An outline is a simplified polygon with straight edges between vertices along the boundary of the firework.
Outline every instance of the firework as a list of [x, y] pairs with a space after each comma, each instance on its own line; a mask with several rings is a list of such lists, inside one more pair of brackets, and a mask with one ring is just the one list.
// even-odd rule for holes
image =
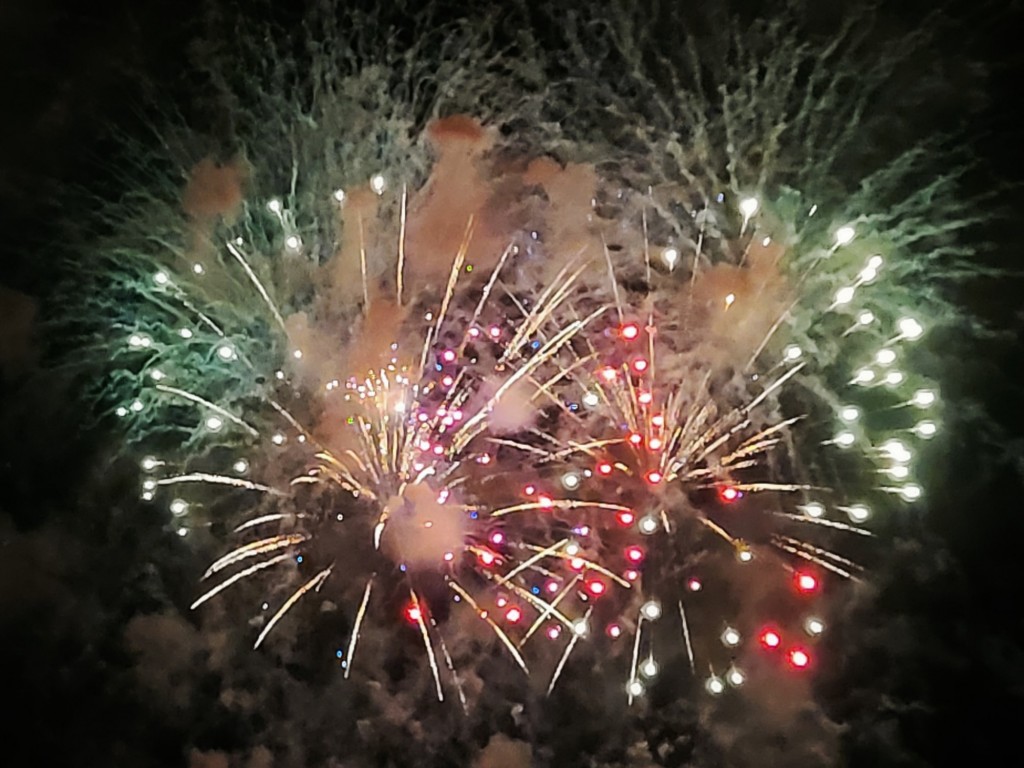
[[[913, 279], [922, 277], [919, 246], [938, 259], [935, 241], [970, 223], [970, 217], [914, 235], [930, 206], [953, 189], [945, 177], [877, 212], [864, 192], [813, 198], [844, 146], [868, 91], [835, 108], [834, 123], [822, 124], [814, 100], [836, 97], [821, 65], [800, 88], [795, 73], [816, 56], [781, 24], [756, 25], [744, 33], [761, 47], [736, 51], [740, 60], [765, 58], [767, 68], [752, 87], [742, 69], [720, 71], [718, 97], [678, 82], [671, 93], [637, 77], [643, 60], [618, 16], [610, 27], [615, 57], [633, 65], [602, 81], [605, 116], [593, 117], [582, 93], [578, 137], [543, 120], [511, 141], [499, 130], [530, 109], [556, 117], [565, 97], [497, 105], [499, 88], [485, 48], [451, 55], [452, 79], [484, 86], [474, 117], [458, 114], [405, 128], [417, 141], [389, 143], [377, 168], [354, 160], [345, 171], [306, 171], [330, 145], [316, 119], [291, 136], [290, 186], [276, 192], [253, 182], [244, 162], [193, 164], [182, 198], [184, 214], [146, 237], [157, 246], [117, 283], [136, 304], [121, 320], [125, 372], [114, 378], [124, 397], [114, 408], [155, 449], [144, 460], [143, 500], [167, 506], [180, 535], [219, 527], [222, 504], [250, 512], [233, 526], [232, 545], [208, 567], [194, 609], [258, 582], [271, 589], [253, 644], [258, 646], [314, 596], [330, 594], [350, 610], [352, 630], [338, 651], [348, 677], [359, 659], [361, 632], [369, 621], [413, 634], [421, 642], [438, 698], [464, 693], [459, 674], [459, 637], [484, 630], [522, 671], [543, 673], [550, 692], [578, 648], [597, 644], [620, 663], [627, 702], [637, 701], [663, 664], [680, 657], [713, 696], [744, 685], [759, 654], [796, 673], [813, 667], [835, 583], [862, 578], [859, 562], [875, 513], [922, 498], [912, 465], [917, 446], [937, 433], [937, 389], [913, 370], [911, 346], [926, 333]], [[878, 200], [890, 195], [922, 156], [916, 149], [867, 175]], [[630, 155], [623, 147], [621, 114], [635, 114], [643, 148]], [[321, 123], [340, 113], [346, 94], [334, 89], [319, 104]], [[346, 75], [353, 93], [368, 91], [379, 71], [364, 68]], [[856, 54], [845, 27], [825, 58]], [[268, 178], [281, 163], [263, 134], [258, 136]], [[572, 19], [564, 34], [578, 42], [590, 33]], [[394, 119], [395, 108], [365, 117], [375, 127]], [[780, 170], [802, 151], [807, 173]], [[664, 114], [689, 124], [687, 137]], [[456, 112], [457, 96], [435, 111]], [[884, 79], [873, 69], [864, 89]]]

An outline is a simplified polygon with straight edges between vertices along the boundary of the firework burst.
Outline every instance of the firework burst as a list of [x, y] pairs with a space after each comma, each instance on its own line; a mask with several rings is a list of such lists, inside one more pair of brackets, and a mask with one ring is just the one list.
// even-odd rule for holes
[[[736, 61], [764, 60], [762, 72], [707, 58], [690, 39], [683, 63], [660, 59], [670, 72], [696, 74], [689, 84], [637, 80], [646, 64], [622, 12], [598, 32], [569, 19], [564, 57], [581, 56], [587, 39], [629, 66], [602, 82], [602, 117], [589, 116], [588, 87], [567, 102], [565, 81], [497, 107], [497, 93], [512, 93], [529, 78], [509, 64], [502, 70], [485, 45], [447, 54], [452, 82], [475, 84], [477, 120], [452, 90], [431, 111], [450, 115], [392, 133], [378, 164], [317, 165], [316, 151], [331, 152], [326, 129], [392, 125], [397, 106], [367, 116], [362, 98], [383, 70], [359, 65], [342, 78], [349, 89], [316, 90], [326, 64], [320, 53], [310, 77], [319, 112], [287, 138], [293, 152], [287, 174], [262, 133], [253, 134], [245, 160], [193, 163], [181, 198], [184, 215], [166, 214], [110, 282], [131, 308], [117, 315], [123, 370], [111, 378], [117, 412], [154, 451], [142, 461], [144, 501], [167, 505], [180, 535], [220, 530], [225, 510], [250, 509], [230, 534], [234, 544], [208, 567], [194, 609], [257, 582], [272, 585], [254, 642], [258, 647], [305, 602], [330, 593], [350, 611], [351, 631], [337, 652], [350, 676], [366, 621], [414, 633], [422, 643], [438, 699], [453, 690], [466, 702], [459, 671], [462, 637], [484, 630], [523, 671], [541, 671], [551, 691], [575, 650], [597, 644], [622, 669], [626, 700], [635, 702], [663, 664], [680, 658], [714, 696], [743, 685], [754, 667], [813, 668], [833, 583], [857, 579], [873, 513], [921, 499], [911, 463], [918, 443], [937, 434], [935, 387], [911, 369], [910, 345], [925, 334], [917, 291], [923, 260], [961, 257], [945, 240], [972, 220], [922, 227], [929, 208], [953, 194], [952, 178], [937, 178], [878, 213], [867, 202], [892, 196], [922, 159], [915, 149], [870, 174], [858, 192], [838, 196], [823, 184], [869, 94], [859, 91], [824, 125], [814, 104], [835, 97], [839, 83], [785, 25], [759, 24], [732, 39]], [[859, 38], [847, 26], [822, 50], [826, 60], [856, 56]], [[387, 85], [420, 54], [381, 52]], [[641, 148], [623, 140], [622, 114], [634, 114]], [[581, 105], [576, 136], [563, 113], [567, 103]], [[709, 71], [721, 82], [717, 97], [702, 88]], [[862, 88], [877, 87], [885, 73], [871, 69]], [[509, 139], [524, 113], [537, 120]], [[786, 164], [805, 152], [805, 173]]]

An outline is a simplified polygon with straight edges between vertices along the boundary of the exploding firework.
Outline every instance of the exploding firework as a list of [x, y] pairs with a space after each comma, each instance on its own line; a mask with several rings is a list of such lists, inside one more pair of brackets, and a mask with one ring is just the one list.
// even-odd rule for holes
[[[677, 57], [659, 53], [660, 77], [645, 78], [650, 44], [621, 12], [594, 26], [569, 17], [564, 46], [519, 41], [551, 78], [538, 85], [472, 21], [445, 27], [431, 96], [401, 88], [427, 71], [422, 46], [399, 53], [385, 46], [370, 65], [363, 49], [315, 49], [296, 102], [245, 92], [258, 119], [234, 139], [247, 148], [232, 160], [192, 162], [183, 191], [148, 201], [110, 253], [121, 257], [104, 276], [118, 304], [114, 410], [144, 450], [142, 499], [167, 508], [181, 537], [219, 535], [232, 514], [227, 551], [208, 567], [194, 609], [259, 584], [271, 594], [257, 620], [256, 647], [311, 600], [338, 602], [352, 619], [338, 653], [348, 677], [356, 667], [367, 621], [419, 638], [439, 697], [465, 696], [459, 670], [467, 638], [490, 637], [522, 671], [542, 672], [550, 692], [574, 652], [590, 644], [620, 662], [627, 701], [638, 699], [664, 662], [680, 658], [714, 696], [743, 685], [753, 668], [813, 669], [834, 583], [859, 579], [873, 515], [920, 501], [911, 459], [937, 430], [935, 386], [912, 369], [912, 347], [941, 300], [921, 287], [961, 264], [949, 238], [972, 221], [956, 210], [951, 175], [909, 188], [927, 154], [917, 147], [849, 182], [837, 171], [896, 54], [847, 81], [862, 40], [850, 23], [817, 48], [781, 22], [730, 25], [729, 55], [709, 52], [689, 36]], [[580, 66], [593, 44], [605, 54], [593, 79], [566, 77]], [[310, 113], [279, 136], [280, 116], [293, 107]]]

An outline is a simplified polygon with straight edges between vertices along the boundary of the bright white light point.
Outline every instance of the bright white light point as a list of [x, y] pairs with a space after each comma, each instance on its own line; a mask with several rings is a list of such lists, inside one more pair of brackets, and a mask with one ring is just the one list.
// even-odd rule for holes
[[155, 381], [159, 381], [165, 378], [165, 374], [159, 369], [155, 369], [150, 372], [150, 377]]
[[285, 376], [283, 371], [279, 370], [275, 372], [275, 378], [279, 380], [284, 380]]
[[759, 202], [756, 198], [748, 197], [740, 201], [739, 207], [744, 216], [748, 218], [754, 215], [757, 211], [759, 207]]
[[843, 226], [836, 231], [835, 238], [836, 244], [842, 246], [851, 242], [855, 236], [855, 231], [853, 227], [849, 226]]
[[198, 275], [203, 274], [205, 270], [202, 264], [197, 263], [193, 265], [193, 272]]
[[580, 549], [578, 544], [574, 542], [570, 542], [565, 548], [565, 553], [571, 557], [576, 557], [579, 553]]
[[641, 696], [644, 692], [644, 685], [637, 680], [633, 680], [627, 684], [626, 689], [629, 695], [636, 697]]
[[913, 501], [919, 499], [922, 495], [923, 492], [921, 487], [915, 484], [909, 484], [902, 487], [900, 494], [902, 498], [908, 501]]
[[834, 301], [836, 305], [841, 305], [849, 303], [853, 298], [855, 294], [855, 288], [850, 286], [846, 286], [839, 289], [836, 294]]
[[223, 426], [223, 420], [219, 417], [215, 416], [211, 416], [207, 418], [205, 423], [207, 428], [212, 431], [219, 431]]
[[894, 386], [904, 382], [905, 376], [901, 371], [891, 371], [886, 374], [885, 380], [886, 384]]
[[848, 423], [857, 421], [860, 416], [860, 409], [855, 406], [846, 406], [841, 409], [840, 414], [841, 420]]
[[562, 485], [568, 490], [575, 490], [580, 484], [580, 479], [579, 475], [573, 472], [568, 472], [562, 478]]
[[646, 677], [651, 678], [657, 675], [659, 668], [657, 663], [653, 658], [649, 658], [641, 665], [640, 672]]
[[126, 416], [129, 412], [127, 408], [121, 406], [116, 409], [115, 413], [117, 416], [122, 417]]
[[865, 267], [858, 275], [859, 279], [864, 282], [869, 282], [874, 280], [877, 276], [877, 270], [873, 268], [869, 267]]
[[928, 421], [921, 421], [913, 429], [918, 436], [925, 438], [933, 437], [937, 432], [937, 426], [934, 422]]
[[800, 347], [796, 345], [788, 345], [784, 351], [784, 358], [789, 361], [794, 361], [801, 357], [802, 351]]
[[151, 491], [146, 491], [141, 494], [141, 498], [145, 501], [151, 501], [155, 494]]
[[142, 411], [144, 407], [143, 403], [139, 399], [135, 399], [129, 406], [130, 410], [137, 413]]
[[822, 620], [816, 617], [812, 617], [807, 619], [804, 626], [807, 633], [813, 636], [819, 635], [824, 631], [825, 626]]
[[718, 676], [711, 676], [706, 683], [706, 690], [713, 695], [719, 695], [725, 691], [725, 683]]
[[867, 520], [870, 516], [870, 511], [868, 507], [864, 505], [854, 505], [849, 507], [845, 510], [852, 521], [859, 523]]
[[302, 351], [300, 350], [294, 350], [292, 354], [293, 358], [296, 359], [301, 359], [303, 355]]
[[281, 201], [275, 198], [270, 200], [267, 204], [267, 208], [272, 212], [276, 214], [280, 213], [282, 209]]
[[861, 312], [858, 316], [858, 323], [862, 325], [868, 325], [872, 323], [875, 319], [873, 314], [870, 310], [866, 310]]
[[190, 329], [186, 328], [181, 328], [178, 333], [181, 338], [186, 339], [191, 339], [194, 334]]
[[641, 608], [641, 612], [644, 618], [651, 620], [656, 620], [660, 617], [662, 612], [661, 605], [655, 601], [647, 601]]
[[936, 398], [934, 391], [930, 390], [918, 390], [914, 395], [912, 402], [915, 405], [919, 407], [925, 407], [929, 406], [935, 402]]
[[854, 434], [850, 432], [841, 432], [834, 438], [834, 442], [841, 447], [849, 447], [853, 445], [856, 439]]
[[237, 473], [241, 474], [248, 471], [249, 465], [247, 461], [243, 459], [238, 459], [233, 465], [233, 470]]
[[662, 253], [662, 257], [669, 269], [673, 270], [678, 261], [679, 257], [678, 249], [671, 247], [663, 249]]
[[167, 273], [163, 271], [159, 271], [154, 274], [154, 281], [159, 285], [166, 285], [170, 279]]
[[732, 305], [736, 299], [735, 294], [731, 293], [725, 297], [725, 302], [727, 308]]
[[727, 674], [727, 677], [730, 684], [736, 687], [741, 686], [745, 681], [745, 676], [738, 668], [732, 667]]
[[878, 364], [883, 365], [888, 365], [895, 361], [896, 357], [896, 351], [886, 348], [878, 351], [875, 358]]
[[721, 639], [723, 644], [728, 647], [733, 647], [739, 644], [741, 638], [740, 634], [736, 629], [729, 627], [722, 634]]
[[157, 485], [156, 481], [152, 479], [148, 479], [143, 482], [142, 486], [144, 490], [152, 491], [156, 489]]
[[587, 621], [582, 619], [576, 621], [573, 625], [573, 632], [578, 636], [584, 636], [588, 633], [589, 629]]
[[876, 270], [880, 268], [884, 262], [884, 260], [882, 256], [875, 254], [870, 257], [867, 263], [867, 268]]
[[909, 467], [899, 464], [891, 467], [886, 470], [887, 474], [894, 479], [906, 479], [909, 475]]
[[749, 562], [753, 559], [753, 553], [748, 549], [744, 548], [739, 550], [737, 556], [740, 562], [744, 563]]
[[180, 537], [184, 537], [188, 535], [188, 528], [184, 527], [180, 527], [177, 529], [177, 533]]
[[384, 176], [380, 174], [376, 174], [371, 178], [370, 183], [371, 187], [376, 194], [381, 195], [385, 191], [386, 185]]
[[824, 514], [825, 510], [823, 505], [817, 502], [812, 502], [799, 506], [798, 508], [811, 518], [821, 518]]
[[769, 246], [771, 242], [771, 238], [767, 236], [762, 240], [762, 245], [763, 247], [767, 247]]
[[285, 241], [286, 247], [292, 250], [296, 250], [301, 246], [301, 241], [299, 237], [295, 235], [289, 235]]
[[346, 195], [343, 189], [338, 189], [334, 191], [333, 196], [336, 202], [340, 203], [344, 202]]
[[169, 506], [170, 511], [176, 516], [182, 516], [188, 511], [188, 503], [182, 499], [178, 498], [172, 501]]
[[142, 338], [139, 334], [134, 334], [129, 337], [128, 342], [129, 346], [134, 347], [142, 346]]
[[860, 369], [855, 376], [855, 382], [865, 384], [875, 380], [875, 372], [870, 369]]
[[231, 360], [234, 356], [234, 350], [228, 345], [222, 345], [217, 349], [217, 353], [220, 358], [224, 360]]
[[158, 460], [151, 456], [146, 456], [140, 463], [141, 468], [146, 471], [151, 471], [161, 464]]
[[285, 436], [281, 433], [276, 433], [271, 438], [272, 442], [276, 445], [282, 445], [285, 441]]
[[908, 339], [913, 340], [919, 338], [924, 332], [923, 326], [917, 321], [912, 318], [903, 318], [898, 321], [898, 327], [901, 335]]
[[588, 391], [583, 395], [582, 400], [583, 404], [588, 407], [596, 407], [599, 403], [599, 397], [596, 393]]
[[654, 534], [658, 527], [658, 523], [657, 519], [651, 516], [644, 516], [639, 522], [639, 528], [641, 532], [646, 535]]
[[895, 460], [901, 462], [906, 462], [910, 460], [912, 456], [906, 444], [899, 440], [893, 439], [888, 441], [881, 446], [881, 451], [885, 453]]
[[240, 246], [244, 244], [244, 240], [241, 236], [237, 236], [234, 241], [236, 245]]

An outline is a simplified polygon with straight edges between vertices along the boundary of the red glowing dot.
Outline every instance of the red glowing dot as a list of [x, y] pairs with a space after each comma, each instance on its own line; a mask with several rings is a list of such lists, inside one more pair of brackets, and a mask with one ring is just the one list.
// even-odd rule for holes
[[446, 362], [451, 363], [456, 359], [456, 355], [455, 351], [450, 349], [446, 349], [442, 354], [442, 359]]
[[777, 648], [781, 642], [781, 638], [778, 632], [771, 629], [767, 629], [761, 633], [760, 640], [763, 646], [770, 649]]
[[587, 584], [587, 589], [593, 596], [597, 597], [603, 595], [606, 591], [607, 587], [602, 581], [592, 581]]
[[641, 392], [638, 396], [638, 402], [643, 405], [649, 405], [653, 401], [653, 397], [652, 393], [648, 392]]
[[613, 468], [611, 464], [607, 462], [603, 462], [597, 465], [597, 469], [598, 473], [606, 476], [611, 474]]
[[422, 610], [414, 603], [407, 606], [405, 610], [405, 614], [409, 622], [414, 624], [419, 623], [422, 619]]
[[449, 375], [447, 375], [442, 378], [441, 382], [444, 387], [451, 387], [454, 382], [454, 378]]
[[553, 507], [553, 501], [550, 496], [545, 495], [541, 495], [538, 499], [538, 503], [541, 508], [547, 509]]
[[617, 515], [618, 522], [623, 526], [627, 526], [631, 525], [634, 521], [635, 517], [632, 512], [624, 511], [620, 511]]
[[650, 439], [648, 443], [648, 447], [653, 451], [659, 451], [662, 446], [662, 439], [654, 437]]
[[702, 583], [697, 578], [693, 578], [689, 580], [687, 585], [690, 590], [694, 592], [700, 591], [702, 587]]
[[639, 336], [640, 330], [638, 325], [634, 323], [628, 323], [621, 326], [620, 331], [620, 335], [623, 339], [630, 340], [636, 339]]
[[739, 499], [742, 495], [742, 492], [731, 486], [724, 486], [719, 489], [718, 495], [720, 500], [724, 503], [732, 503]]
[[554, 593], [558, 592], [559, 588], [559, 584], [554, 581], [550, 581], [546, 584], [546, 588], [549, 593]]
[[524, 495], [530, 496], [534, 494], [536, 490], [535, 486], [531, 485], [527, 485], [524, 489]]
[[606, 631], [609, 637], [613, 639], [616, 639], [622, 635], [622, 629], [620, 625], [614, 623], [608, 625]]
[[508, 609], [505, 614], [505, 619], [511, 623], [516, 623], [522, 618], [522, 614], [521, 610], [517, 607], [513, 606]]
[[797, 588], [801, 591], [806, 593], [815, 591], [819, 585], [817, 578], [812, 574], [804, 572], [797, 572], [795, 575], [795, 580]]
[[479, 561], [484, 565], [487, 566], [493, 565], [497, 557], [491, 552], [487, 550], [482, 550], [478, 556]]
[[632, 363], [632, 368], [638, 373], [642, 373], [647, 370], [649, 364], [647, 360], [643, 358], [636, 358]]
[[584, 559], [579, 557], [574, 557], [570, 559], [569, 564], [572, 569], [578, 571], [583, 569], [585, 565]]
[[606, 367], [600, 370], [601, 377], [606, 381], [610, 382], [616, 379], [617, 373], [615, 369], [610, 367]]
[[659, 471], [655, 470], [648, 471], [645, 476], [645, 480], [651, 485], [655, 485], [660, 483], [662, 479], [662, 475]]
[[794, 648], [788, 653], [789, 660], [793, 667], [800, 669], [807, 667], [810, 663], [810, 656], [806, 651], [800, 648]]
[[635, 570], [631, 569], [624, 572], [624, 577], [629, 581], [636, 581], [639, 577], [639, 572]]
[[491, 326], [489, 329], [489, 333], [492, 338], [496, 338], [501, 335], [501, 331], [500, 327], [496, 326]]
[[637, 563], [641, 562], [644, 558], [644, 552], [642, 548], [638, 546], [630, 546], [625, 551], [626, 558], [632, 562]]
[[504, 542], [505, 537], [501, 531], [496, 531], [491, 535], [490, 539], [493, 544], [498, 545]]
[[664, 426], [664, 415], [657, 415], [652, 417], [652, 424], [659, 428]]
[[631, 444], [635, 446], [639, 446], [643, 440], [642, 436], [638, 433], [633, 432], [629, 435], [627, 439]]
[[547, 635], [551, 640], [555, 640], [559, 637], [560, 633], [560, 629], [557, 627], [552, 627], [547, 630]]

